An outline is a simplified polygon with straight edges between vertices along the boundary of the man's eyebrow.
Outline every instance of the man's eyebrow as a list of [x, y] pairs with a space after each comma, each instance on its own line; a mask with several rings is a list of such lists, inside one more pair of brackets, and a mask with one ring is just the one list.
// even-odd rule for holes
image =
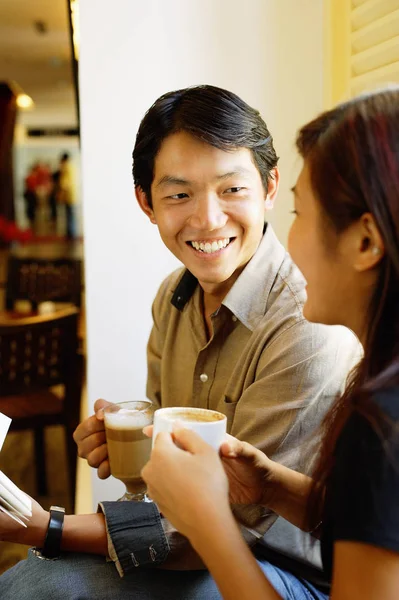
[[232, 171], [222, 174], [216, 177], [216, 180], [223, 180], [238, 175], [252, 175], [252, 173], [250, 170], [243, 167], [238, 167]]
[[[192, 185], [192, 182], [172, 175], [164, 175], [159, 181], [156, 185], [157, 188], [168, 185]], [[219, 181], [224, 180], [237, 175], [252, 175], [252, 172], [250, 170], [243, 167], [237, 167], [232, 171], [216, 176], [215, 180]]]
[[169, 184], [176, 185], [190, 185], [190, 181], [181, 178], [169, 175], [164, 175], [157, 184], [156, 187], [161, 187]]

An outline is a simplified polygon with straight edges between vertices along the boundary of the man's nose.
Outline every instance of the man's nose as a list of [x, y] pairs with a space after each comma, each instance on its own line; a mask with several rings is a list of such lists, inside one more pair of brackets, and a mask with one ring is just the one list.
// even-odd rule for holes
[[222, 228], [226, 223], [228, 218], [221, 206], [219, 198], [214, 194], [205, 194], [196, 199], [193, 205], [193, 211], [189, 219], [189, 225], [197, 230], [210, 231]]

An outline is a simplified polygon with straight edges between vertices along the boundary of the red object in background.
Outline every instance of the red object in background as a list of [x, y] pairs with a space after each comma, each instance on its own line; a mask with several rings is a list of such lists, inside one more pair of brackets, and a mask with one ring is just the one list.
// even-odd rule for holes
[[0, 241], [5, 243], [9, 243], [14, 241], [25, 242], [29, 241], [33, 236], [33, 232], [29, 229], [21, 230], [13, 221], [9, 221], [2, 216], [0, 216]]

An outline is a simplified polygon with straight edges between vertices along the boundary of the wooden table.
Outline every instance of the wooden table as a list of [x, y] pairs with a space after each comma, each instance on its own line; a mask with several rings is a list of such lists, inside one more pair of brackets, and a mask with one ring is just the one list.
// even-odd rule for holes
[[[3, 325], [10, 321], [14, 321], [17, 320], [22, 322], [20, 324], [27, 323], [32, 319], [37, 320], [38, 316], [44, 320], [51, 318], [58, 313], [65, 313], [77, 308], [70, 303], [54, 303], [54, 312], [42, 314], [37, 310], [32, 310], [29, 312], [20, 312], [16, 310], [6, 310], [0, 311], [0, 324]], [[86, 331], [84, 310], [82, 308], [79, 310], [78, 327], [78, 335], [80, 342], [81, 350], [85, 355], [86, 345]]]

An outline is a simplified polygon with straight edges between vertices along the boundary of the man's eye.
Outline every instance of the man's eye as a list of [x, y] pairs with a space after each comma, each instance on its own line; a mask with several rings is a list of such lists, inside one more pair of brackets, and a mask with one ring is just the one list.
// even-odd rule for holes
[[225, 192], [226, 193], [236, 193], [246, 188], [235, 186], [237, 187], [232, 187], [227, 189]]
[[185, 193], [179, 193], [177, 194], [176, 194], [168, 196], [168, 198], [173, 199], [183, 199], [189, 196]]

